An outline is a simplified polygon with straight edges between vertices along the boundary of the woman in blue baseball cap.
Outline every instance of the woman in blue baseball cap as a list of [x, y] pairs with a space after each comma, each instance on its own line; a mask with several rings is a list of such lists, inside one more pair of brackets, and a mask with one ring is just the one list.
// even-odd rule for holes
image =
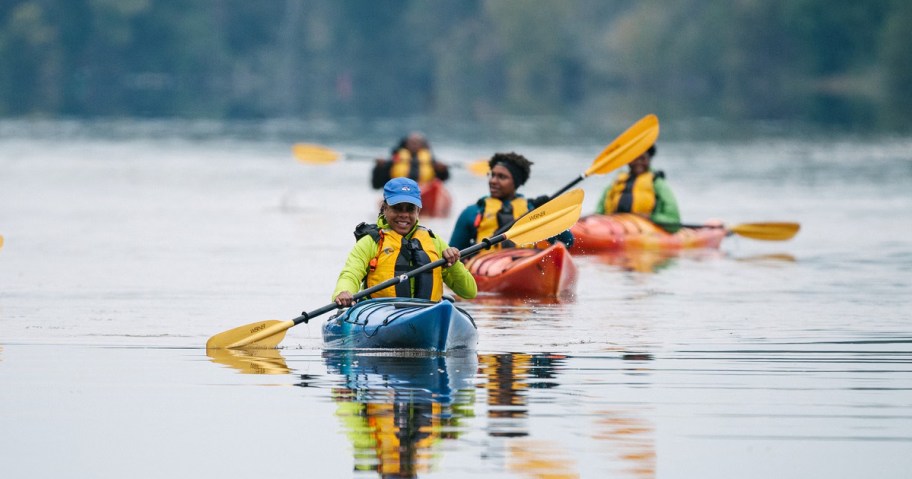
[[477, 287], [474, 279], [460, 260], [460, 249], [450, 246], [430, 230], [418, 224], [418, 217], [422, 205], [418, 183], [408, 178], [400, 177], [389, 180], [384, 186], [384, 198], [376, 224], [361, 223], [355, 230], [356, 243], [349, 255], [337, 281], [332, 297], [337, 304], [343, 307], [351, 306], [354, 293], [363, 287], [368, 288], [442, 258], [446, 260], [446, 267], [432, 269], [398, 284], [374, 293], [371, 297], [409, 297], [422, 298], [438, 301], [442, 298], [444, 283], [459, 297], [470, 299], [477, 295]]

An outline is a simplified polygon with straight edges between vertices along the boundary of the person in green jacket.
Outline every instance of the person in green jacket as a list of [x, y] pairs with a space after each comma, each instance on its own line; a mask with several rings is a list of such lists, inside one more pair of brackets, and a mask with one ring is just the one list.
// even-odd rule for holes
[[597, 205], [596, 212], [600, 214], [625, 213], [633, 213], [645, 216], [666, 230], [673, 233], [680, 228], [680, 215], [677, 202], [668, 184], [662, 171], [652, 170], [650, 166], [651, 160], [657, 151], [654, 144], [645, 153], [634, 160], [629, 165], [629, 172], [620, 173], [614, 183], [606, 188]]
[[460, 261], [460, 249], [450, 246], [430, 230], [420, 225], [418, 221], [421, 205], [419, 185], [412, 179], [401, 177], [389, 180], [384, 187], [384, 199], [376, 224], [361, 223], [354, 231], [357, 241], [352, 249], [338, 278], [332, 297], [333, 301], [341, 307], [352, 306], [354, 292], [371, 287], [442, 258], [446, 260], [446, 266], [432, 269], [400, 283], [373, 293], [370, 297], [413, 297], [437, 301], [442, 300], [444, 283], [459, 297], [470, 299], [477, 295], [477, 286], [473, 277]]

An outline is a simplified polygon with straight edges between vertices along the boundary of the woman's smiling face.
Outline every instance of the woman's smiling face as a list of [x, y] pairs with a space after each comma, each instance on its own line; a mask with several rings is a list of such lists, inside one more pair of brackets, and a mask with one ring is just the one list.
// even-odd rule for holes
[[410, 232], [416, 224], [418, 219], [418, 214], [420, 210], [416, 205], [405, 202], [392, 205], [384, 204], [384, 216], [394, 231], [403, 236]]

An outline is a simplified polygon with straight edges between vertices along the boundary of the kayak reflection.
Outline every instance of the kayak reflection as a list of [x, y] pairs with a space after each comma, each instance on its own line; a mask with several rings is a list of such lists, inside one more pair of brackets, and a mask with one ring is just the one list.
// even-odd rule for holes
[[[530, 397], [541, 406], [549, 395], [540, 390], [560, 387], [559, 374], [568, 367], [569, 356], [551, 353], [506, 353], [479, 355], [480, 375], [485, 381], [481, 386], [487, 391], [488, 429], [489, 442], [485, 445], [489, 455], [506, 463], [511, 471], [521, 473], [523, 477], [560, 478], [583, 477], [574, 450], [561, 441], [530, 433], [528, 422], [533, 414], [530, 410]], [[647, 418], [650, 413], [637, 405], [625, 405], [621, 401], [612, 407], [598, 410], [592, 419], [593, 429], [591, 437], [599, 441], [597, 447], [604, 450], [604, 457], [609, 458], [605, 477], [655, 477], [656, 457], [654, 442], [655, 429]], [[624, 353], [622, 360], [631, 362], [622, 367], [635, 377], [650, 370], [648, 363], [653, 358], [650, 353]]]
[[557, 441], [532, 437], [529, 431], [529, 397], [535, 389], [557, 388], [557, 371], [564, 367], [567, 357], [559, 354], [543, 353], [530, 354], [524, 353], [504, 353], [500, 354], [485, 354], [480, 356], [480, 375], [486, 380], [482, 387], [487, 391], [488, 435], [492, 440], [486, 447], [492, 457], [501, 457], [512, 472], [521, 473], [523, 477], [542, 477], [565, 478], [580, 477], [580, 473], [570, 451]]
[[481, 376], [486, 380], [483, 386], [487, 392], [488, 415], [490, 423], [489, 435], [499, 437], [520, 437], [529, 435], [525, 419], [529, 416], [527, 390], [531, 388], [549, 388], [557, 386], [555, 370], [566, 360], [566, 356], [546, 353], [541, 354], [505, 353], [503, 354], [482, 354], [479, 359]]
[[774, 253], [740, 257], [733, 256], [725, 252], [718, 250], [705, 248], [703, 249], [668, 250], [636, 250], [620, 251], [587, 256], [595, 261], [615, 267], [625, 271], [643, 273], [656, 273], [672, 267], [680, 260], [695, 261], [710, 261], [725, 258], [730, 258], [736, 261], [763, 263], [793, 263], [797, 261], [793, 255], [786, 253]]
[[337, 413], [353, 445], [355, 471], [376, 471], [380, 477], [417, 477], [421, 473], [433, 470], [443, 440], [457, 439], [463, 430], [462, 419], [472, 416], [475, 397], [473, 382], [478, 362], [477, 356], [472, 352], [446, 355], [410, 354], [388, 352], [325, 351], [323, 355], [329, 373], [342, 375], [340, 385], [332, 389], [332, 399], [337, 402]]
[[637, 250], [619, 251], [590, 256], [594, 260], [626, 271], [644, 273], [656, 273], [673, 266], [677, 260], [683, 259], [698, 261], [717, 259], [725, 257], [725, 253], [712, 249], [692, 249], [688, 250]]

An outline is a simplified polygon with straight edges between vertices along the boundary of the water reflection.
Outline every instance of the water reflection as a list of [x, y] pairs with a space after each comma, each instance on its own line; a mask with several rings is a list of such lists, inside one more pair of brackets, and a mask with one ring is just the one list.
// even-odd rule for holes
[[655, 428], [647, 417], [655, 412], [641, 412], [634, 408], [617, 408], [617, 409], [597, 411], [595, 439], [607, 444], [607, 453], [617, 458], [622, 465], [622, 471], [627, 477], [648, 478], [655, 477], [656, 471], [657, 455], [655, 445]]
[[472, 383], [477, 367], [477, 357], [472, 353], [460, 355], [407, 355], [388, 353], [362, 353], [351, 351], [326, 351], [323, 355], [329, 373], [342, 375], [341, 385], [332, 388], [331, 395], [337, 406], [337, 414], [353, 446], [355, 471], [376, 471], [382, 478], [410, 478], [433, 470], [442, 441], [456, 439], [464, 432], [463, 419], [472, 416], [475, 397]]
[[206, 353], [214, 363], [230, 366], [243, 374], [286, 374], [291, 371], [287, 366], [284, 358], [277, 349], [207, 349]]
[[704, 249], [662, 250], [637, 250], [619, 251], [588, 256], [598, 262], [619, 268], [625, 271], [645, 273], [656, 273], [674, 266], [678, 260], [705, 261], [723, 258], [727, 255], [720, 250], [704, 248]]
[[576, 294], [569, 294], [558, 297], [545, 297], [531, 298], [513, 297], [498, 295], [491, 295], [483, 293], [478, 293], [480, 294], [468, 302], [472, 303], [497, 307], [502, 306], [507, 308], [512, 307], [517, 307], [525, 308], [531, 305], [553, 305], [570, 303], [574, 303], [576, 299]]
[[529, 423], [530, 415], [529, 400], [532, 390], [558, 387], [557, 372], [564, 364], [567, 357], [559, 354], [543, 353], [534, 354], [518, 353], [497, 354], [482, 354], [479, 358], [480, 367], [479, 376], [485, 380], [479, 387], [485, 389], [487, 394], [488, 436], [507, 443], [503, 444], [491, 444], [489, 454], [496, 456], [501, 449], [509, 469], [529, 477], [550, 478], [580, 478], [576, 462], [570, 458], [574, 455], [555, 440], [530, 438]]
[[756, 263], [794, 263], [798, 261], [795, 256], [789, 253], [768, 253], [770, 254], [755, 255], [735, 258], [738, 261]]
[[[563, 404], [563, 400], [542, 390], [559, 388], [564, 382], [575, 388], [572, 377], [559, 382], [559, 375], [568, 368], [569, 356], [551, 353], [528, 354], [524, 353], [505, 353], [501, 354], [482, 354], [479, 358], [479, 375], [485, 382], [477, 387], [485, 389], [487, 396], [488, 423], [487, 434], [492, 440], [487, 449], [490, 459], [501, 459], [510, 471], [520, 473], [525, 477], [548, 478], [577, 478], [583, 476], [581, 466], [575, 458], [579, 455], [563, 440], [553, 439], [557, 434], [538, 435], [530, 430], [530, 423], [543, 420], [531, 412], [530, 402]], [[595, 410], [590, 420], [593, 427], [591, 438], [598, 441], [601, 457], [610, 458], [612, 477], [650, 478], [656, 475], [657, 455], [655, 445], [655, 428], [649, 418], [650, 412], [636, 406], [619, 404], [615, 401], [607, 401], [615, 406]], [[630, 352], [621, 356], [625, 363], [621, 370], [635, 377], [649, 370], [649, 363], [653, 358], [650, 353]]]

